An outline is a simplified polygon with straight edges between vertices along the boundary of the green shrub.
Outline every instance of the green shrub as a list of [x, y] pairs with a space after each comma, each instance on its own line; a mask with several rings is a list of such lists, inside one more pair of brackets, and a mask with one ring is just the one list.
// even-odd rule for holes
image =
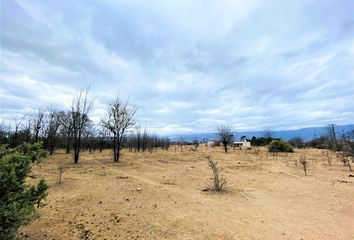
[[[38, 213], [35, 208], [38, 207], [47, 194], [47, 186], [42, 178], [37, 185], [33, 186], [25, 184], [27, 177], [35, 178], [31, 175], [31, 162], [34, 156], [33, 152], [29, 151], [25, 153], [9, 148], [2, 144], [0, 147], [0, 239], [11, 239], [15, 238], [16, 232], [20, 226], [28, 223], [40, 215]], [[39, 156], [35, 158], [39, 161]], [[28, 144], [27, 147], [31, 147]]]
[[294, 152], [293, 147], [287, 142], [280, 140], [272, 140], [270, 144], [268, 146], [268, 151], [271, 152]]
[[32, 144], [24, 142], [23, 144], [17, 147], [17, 150], [25, 155], [29, 157], [33, 164], [34, 163], [40, 163], [42, 158], [49, 156], [47, 151], [43, 149], [43, 143], [41, 142], [39, 142]]

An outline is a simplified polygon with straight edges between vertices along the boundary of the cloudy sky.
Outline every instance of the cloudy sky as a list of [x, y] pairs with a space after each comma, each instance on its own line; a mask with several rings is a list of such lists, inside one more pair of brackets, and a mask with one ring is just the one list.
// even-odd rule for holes
[[117, 93], [129, 98], [129, 102], [138, 108], [137, 117], [143, 122], [147, 122], [151, 129], [159, 133], [211, 132], [222, 122], [233, 126], [234, 130], [258, 130], [270, 126], [276, 129], [293, 129], [311, 126], [322, 126], [328, 123], [347, 124], [354, 122], [354, 35], [354, 8], [352, 0], [303, 0], [295, 1], [273, 0], [194, 0], [149, 0], [145, 1], [123, 0], [71, 1], [43, 0], [2, 0], [1, 5], [1, 88], [1, 119], [11, 119], [17, 114], [27, 112], [50, 105], [65, 109], [69, 107], [74, 91], [79, 86], [91, 81], [91, 94], [96, 97], [92, 118], [98, 121], [103, 114], [111, 97]]

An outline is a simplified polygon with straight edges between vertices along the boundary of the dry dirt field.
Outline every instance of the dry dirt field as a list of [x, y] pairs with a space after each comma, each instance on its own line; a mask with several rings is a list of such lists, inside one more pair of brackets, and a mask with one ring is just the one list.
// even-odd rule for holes
[[[269, 156], [264, 149], [258, 157], [251, 151], [233, 150], [226, 154], [219, 148], [208, 149], [201, 146], [196, 153], [186, 146], [182, 151], [173, 147], [168, 151], [133, 153], [123, 151], [120, 163], [112, 163], [111, 151], [91, 154], [84, 152], [79, 164], [73, 165], [71, 155], [58, 153], [48, 158], [39, 166], [32, 167], [35, 175], [45, 178], [50, 188], [44, 207], [40, 208], [41, 218], [24, 227], [20, 231], [22, 238], [27, 239], [213, 239], [317, 239], [321, 240], [330, 239], [354, 239], [354, 177], [349, 177], [350, 171], [333, 157], [331, 167], [320, 150], [311, 149], [299, 150], [295, 153], [276, 157]], [[208, 154], [220, 164], [222, 176], [228, 180], [224, 191], [220, 193], [200, 191], [211, 182], [212, 173], [204, 156]], [[308, 176], [304, 176], [301, 166], [294, 163], [304, 154], [309, 162]], [[61, 162], [66, 166], [62, 184], [57, 184], [58, 166]]]

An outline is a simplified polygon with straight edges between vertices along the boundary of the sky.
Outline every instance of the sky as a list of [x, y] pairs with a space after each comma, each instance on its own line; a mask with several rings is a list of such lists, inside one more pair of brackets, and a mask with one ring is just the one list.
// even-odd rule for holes
[[141, 123], [146, 123], [151, 131], [162, 134], [213, 132], [221, 124], [231, 125], [234, 130], [261, 130], [269, 126], [276, 130], [293, 129], [315, 126], [324, 126], [329, 123], [354, 124], [354, 2], [350, 0], [300, 0], [294, 1], [272, 0], [194, 0], [145, 0], [99, 0], [95, 1], [81, 0], [71, 1], [43, 0], [2, 0], [0, 8], [1, 14], [0, 117], [2, 121], [16, 118], [20, 114], [31, 112], [51, 105], [59, 109], [69, 109], [74, 94], [78, 87], [91, 83], [90, 93], [96, 99], [90, 117], [97, 122], [103, 117], [111, 99], [118, 94], [128, 99], [129, 103], [138, 109], [136, 117]]

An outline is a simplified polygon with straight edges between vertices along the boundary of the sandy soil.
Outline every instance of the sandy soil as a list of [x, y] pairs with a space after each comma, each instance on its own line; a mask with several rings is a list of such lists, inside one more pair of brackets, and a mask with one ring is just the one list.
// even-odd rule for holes
[[[310, 149], [298, 150], [293, 154], [284, 154], [274, 158], [263, 150], [259, 157], [251, 151], [231, 151], [225, 155], [220, 148], [207, 149], [202, 147], [196, 152], [187, 147], [183, 151], [177, 150], [138, 153], [123, 152], [121, 162], [113, 163], [110, 151], [92, 154], [83, 153], [79, 164], [73, 165], [71, 155], [58, 153], [48, 158], [39, 166], [34, 166], [33, 171], [37, 176], [45, 178], [50, 187], [48, 196], [44, 207], [40, 208], [41, 218], [24, 227], [20, 231], [22, 238], [29, 239], [220, 239], [340, 239], [354, 239], [354, 177], [349, 177], [350, 171], [333, 157], [331, 167], [320, 150]], [[200, 191], [211, 183], [212, 173], [203, 155], [208, 154], [214, 159], [218, 161], [221, 168], [221, 175], [228, 180], [224, 191], [220, 193]], [[301, 166], [294, 163], [304, 154], [309, 162], [308, 176], [304, 176]], [[66, 166], [62, 184], [57, 184], [58, 166], [62, 162]]]

